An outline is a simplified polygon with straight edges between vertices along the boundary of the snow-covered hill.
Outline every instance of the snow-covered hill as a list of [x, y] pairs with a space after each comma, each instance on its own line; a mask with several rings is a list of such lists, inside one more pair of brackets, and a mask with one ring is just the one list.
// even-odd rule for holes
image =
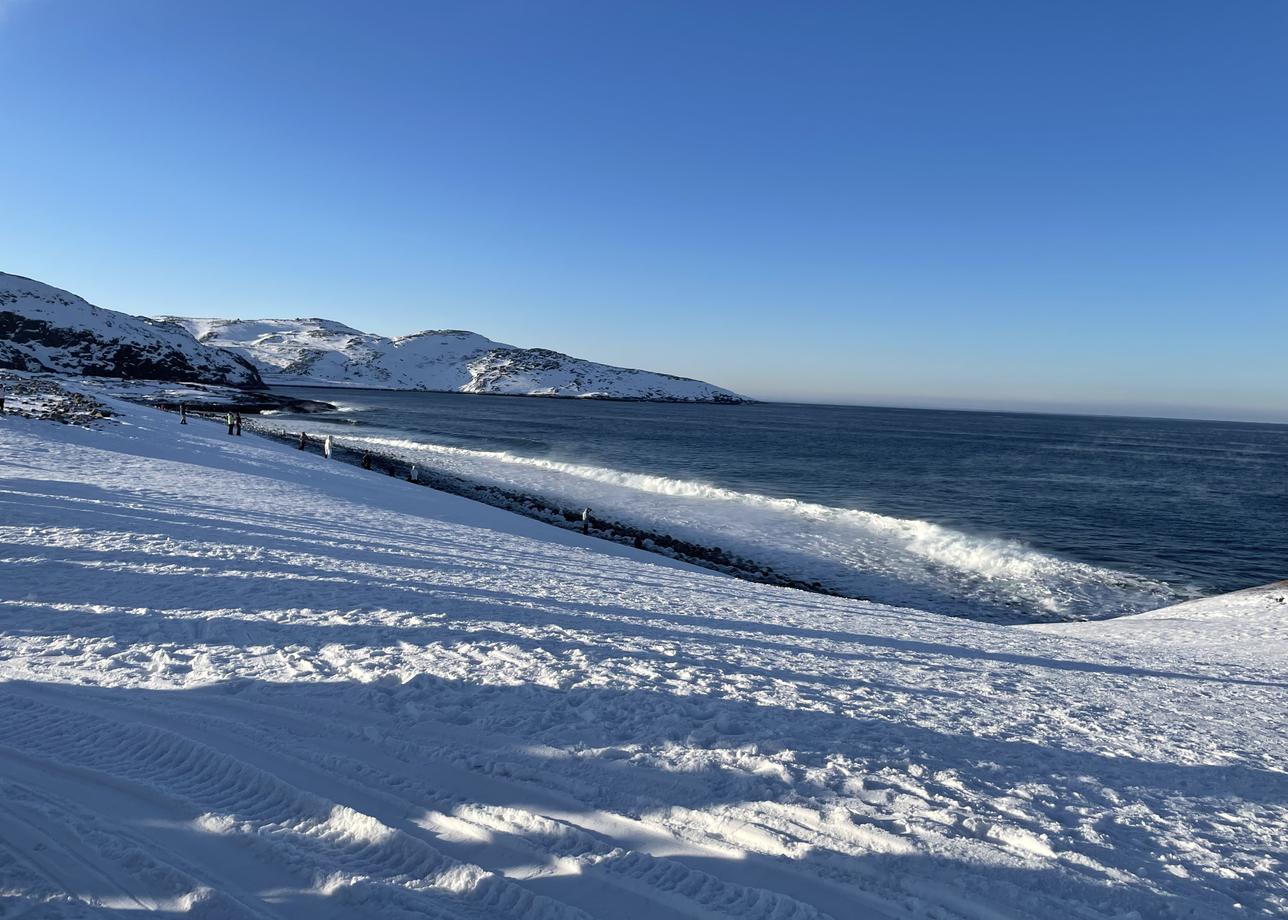
[[164, 321], [181, 325], [201, 342], [236, 352], [255, 364], [266, 383], [284, 385], [342, 386], [500, 394], [708, 402], [742, 402], [746, 397], [701, 381], [659, 373], [600, 364], [540, 348], [527, 349], [499, 343], [472, 332], [453, 330], [427, 331], [392, 339], [363, 332], [333, 321], [315, 318], [299, 319], [234, 320], [162, 317]]
[[279, 443], [103, 397], [117, 420], [89, 429], [0, 415], [0, 916], [72, 919], [150, 910], [169, 916], [327, 920], [418, 916], [458, 920], [586, 920], [591, 917], [823, 920], [1154, 920], [1283, 917], [1288, 910], [1288, 662], [1282, 588], [1105, 623], [1012, 628], [743, 582], [546, 525]]
[[21, 276], [0, 272], [0, 368], [34, 371], [50, 371], [80, 375], [186, 381], [243, 386], [261, 383], [254, 367], [241, 356], [200, 344], [182, 327], [94, 306], [80, 297], [50, 285]]

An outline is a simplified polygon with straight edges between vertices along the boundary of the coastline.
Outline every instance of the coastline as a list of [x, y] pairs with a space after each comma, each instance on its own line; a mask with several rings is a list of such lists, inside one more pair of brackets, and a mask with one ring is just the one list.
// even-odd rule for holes
[[[847, 597], [818, 583], [791, 578], [753, 560], [713, 545], [707, 546], [594, 514], [590, 522], [589, 535], [610, 542], [628, 546], [753, 582], [795, 589], [828, 596]], [[418, 467], [416, 484], [463, 497], [567, 530], [581, 531], [582, 509], [561, 506], [542, 496], [500, 488]], [[364, 452], [372, 455], [374, 471], [406, 481], [413, 464], [392, 454], [377, 450], [359, 450], [336, 442], [331, 459], [361, 467]], [[247, 430], [286, 444], [296, 444], [299, 433], [253, 420], [246, 425]], [[321, 453], [321, 440], [313, 436], [306, 449], [314, 453]]]
[[[0, 884], [31, 893], [56, 916], [81, 916], [78, 899], [103, 877], [156, 903], [194, 903], [226, 917], [282, 891], [287, 915], [409, 912], [554, 920], [621, 914], [815, 918], [855, 916], [1089, 916], [1095, 913], [1273, 916], [1286, 902], [1281, 865], [1287, 748], [1278, 724], [1288, 686], [1283, 631], [1232, 635], [1229, 616], [1189, 616], [1185, 644], [1169, 643], [1176, 614], [1021, 629], [746, 582], [559, 528], [258, 437], [227, 437], [218, 426], [102, 396], [112, 416], [88, 428], [17, 417], [0, 419], [3, 567], [0, 583], [0, 718], [9, 815], [33, 843], [0, 861]], [[51, 874], [27, 854], [51, 853], [77, 876]], [[1269, 624], [1288, 622], [1278, 604]]]

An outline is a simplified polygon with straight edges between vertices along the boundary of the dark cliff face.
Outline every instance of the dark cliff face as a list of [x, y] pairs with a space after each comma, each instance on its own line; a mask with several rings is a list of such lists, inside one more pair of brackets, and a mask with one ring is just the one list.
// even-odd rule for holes
[[[210, 349], [218, 359], [213, 361], [194, 361], [191, 356], [159, 339], [141, 342], [106, 338], [88, 329], [59, 326], [53, 322], [0, 309], [0, 368], [33, 371], [73, 372], [85, 375], [134, 379], [179, 380], [240, 386], [263, 387], [258, 371], [244, 358], [222, 349]], [[48, 363], [21, 346], [35, 345], [58, 356]]]

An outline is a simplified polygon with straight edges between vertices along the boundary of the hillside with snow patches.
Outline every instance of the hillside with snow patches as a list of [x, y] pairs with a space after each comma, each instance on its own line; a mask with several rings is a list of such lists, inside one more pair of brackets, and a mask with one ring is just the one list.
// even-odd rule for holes
[[[1010, 627], [745, 582], [556, 528], [285, 444], [114, 399], [85, 389], [103, 405], [87, 428], [0, 414], [0, 917], [117, 917], [136, 910], [211, 918], [713, 918], [963, 920], [1283, 917], [1288, 911], [1288, 584], [1105, 622]], [[56, 398], [46, 381], [23, 404]]]
[[175, 325], [94, 306], [79, 296], [32, 279], [0, 272], [0, 368], [110, 377], [179, 380], [239, 386], [259, 385], [259, 377], [253, 366], [238, 355], [198, 343], [187, 331]]
[[429, 331], [393, 338], [366, 333], [326, 319], [221, 320], [167, 316], [160, 319], [183, 326], [200, 342], [232, 351], [251, 361], [268, 384], [361, 387], [492, 394], [698, 402], [743, 402], [746, 397], [701, 381], [654, 372], [610, 366], [539, 348], [521, 348], [496, 342], [475, 333], [456, 330]]

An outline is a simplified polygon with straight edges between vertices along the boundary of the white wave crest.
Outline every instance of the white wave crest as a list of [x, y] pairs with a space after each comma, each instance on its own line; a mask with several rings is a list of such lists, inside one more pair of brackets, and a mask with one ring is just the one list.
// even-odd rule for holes
[[592, 505], [600, 514], [681, 537], [734, 550], [792, 577], [819, 581], [830, 588], [883, 601], [961, 613], [1038, 613], [1057, 618], [1097, 616], [1154, 608], [1175, 598], [1173, 590], [1160, 582], [1055, 556], [1014, 540], [973, 535], [935, 523], [734, 490], [703, 482], [520, 455], [506, 451], [485, 451], [394, 437], [345, 435], [342, 441], [378, 447], [464, 478]]

